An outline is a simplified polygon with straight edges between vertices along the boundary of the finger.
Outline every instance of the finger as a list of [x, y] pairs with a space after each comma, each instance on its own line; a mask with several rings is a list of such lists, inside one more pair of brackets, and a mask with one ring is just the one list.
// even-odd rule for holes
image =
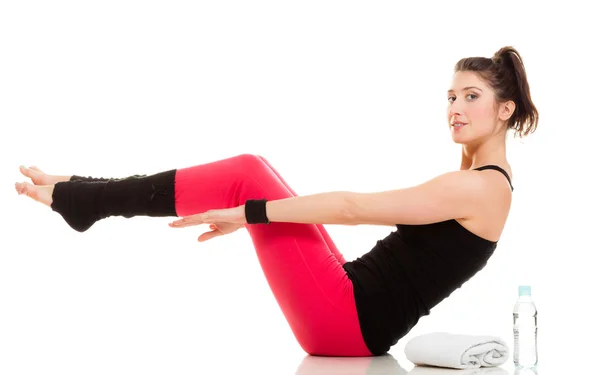
[[178, 220], [170, 223], [169, 224], [170, 227], [179, 228], [180, 228], [191, 225], [187, 222], [182, 220]]
[[173, 223], [168, 225], [175, 228], [181, 228], [188, 227], [201, 224], [202, 223], [186, 222], [183, 222], [179, 223]]
[[169, 223], [169, 226], [174, 227], [180, 228], [181, 227], [186, 227], [203, 223], [203, 220], [199, 217], [195, 216], [191, 216], [189, 217], [185, 217], [181, 219]]
[[217, 230], [213, 230], [213, 231], [202, 233], [198, 238], [198, 242], [203, 242], [213, 238], [222, 234], [218, 231]]

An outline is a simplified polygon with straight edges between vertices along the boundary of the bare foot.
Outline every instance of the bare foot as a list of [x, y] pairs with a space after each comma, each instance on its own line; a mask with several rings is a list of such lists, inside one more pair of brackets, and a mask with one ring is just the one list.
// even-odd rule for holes
[[54, 189], [54, 185], [34, 185], [28, 182], [19, 182], [15, 184], [15, 188], [19, 195], [24, 194], [33, 199], [49, 207], [51, 206], [52, 202], [52, 196]]
[[70, 178], [70, 176], [65, 176], [49, 175], [44, 172], [39, 168], [35, 166], [28, 167], [20, 166], [19, 168], [21, 173], [25, 176], [31, 179], [34, 185], [53, 185], [59, 182], [64, 181], [68, 181]]

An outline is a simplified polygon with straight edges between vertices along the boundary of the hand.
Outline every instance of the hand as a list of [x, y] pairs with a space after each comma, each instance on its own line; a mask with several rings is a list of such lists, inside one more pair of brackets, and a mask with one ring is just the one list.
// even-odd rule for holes
[[198, 239], [200, 242], [206, 240], [218, 235], [228, 234], [242, 227], [246, 224], [245, 211], [245, 206], [243, 205], [233, 208], [209, 210], [203, 213], [187, 216], [175, 221], [169, 223], [169, 226], [175, 228], [182, 228], [195, 225], [204, 224], [214, 224], [211, 226], [212, 232], [207, 232], [201, 235]]

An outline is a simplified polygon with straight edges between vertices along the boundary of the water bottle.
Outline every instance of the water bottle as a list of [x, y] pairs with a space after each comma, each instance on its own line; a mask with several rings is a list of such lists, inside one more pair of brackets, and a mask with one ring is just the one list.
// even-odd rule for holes
[[531, 286], [523, 285], [518, 288], [519, 296], [514, 306], [513, 313], [513, 323], [514, 345], [513, 361], [516, 367], [523, 368], [529, 368], [536, 367], [538, 363], [537, 336], [537, 310], [535, 305], [531, 296]]

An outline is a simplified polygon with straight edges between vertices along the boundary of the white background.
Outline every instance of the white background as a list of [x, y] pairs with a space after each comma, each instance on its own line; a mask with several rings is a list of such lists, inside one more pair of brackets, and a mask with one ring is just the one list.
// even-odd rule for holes
[[[460, 147], [452, 142], [445, 120], [446, 95], [455, 61], [466, 56], [491, 56], [497, 49], [511, 44], [522, 54], [540, 119], [538, 132], [523, 140], [508, 138], [508, 154], [514, 174], [514, 199], [511, 214], [496, 252], [486, 268], [438, 306], [389, 352], [408, 373], [413, 366], [402, 353], [406, 342], [414, 336], [435, 331], [499, 335], [512, 347], [512, 309], [519, 284], [529, 284], [539, 311], [540, 374], [549, 375], [586, 367], [593, 362], [598, 325], [596, 301], [598, 280], [597, 199], [598, 74], [597, 39], [600, 32], [593, 12], [572, 1], [558, 5], [506, 2], [459, 2], [431, 3], [312, 1], [193, 2], [119, 1], [87, 2], [75, 1], [4, 1], [0, 7], [0, 207], [3, 225], [0, 240], [0, 374], [60, 373], [65, 374], [162, 374], [235, 373], [244, 370], [283, 374], [328, 372], [302, 352], [270, 293], [245, 230], [201, 244], [195, 240], [206, 228], [169, 229], [169, 218], [110, 218], [83, 234], [71, 230], [55, 212], [15, 192], [13, 183], [26, 180], [18, 171], [19, 164], [36, 165], [50, 173], [116, 177], [195, 165], [243, 153], [264, 155], [300, 195], [336, 190], [371, 191], [410, 186], [460, 166]], [[326, 226], [348, 261], [362, 255], [391, 230], [387, 227]], [[363, 365], [343, 368], [324, 360], [342, 373], [367, 373]], [[511, 361], [502, 367], [513, 374]]]

